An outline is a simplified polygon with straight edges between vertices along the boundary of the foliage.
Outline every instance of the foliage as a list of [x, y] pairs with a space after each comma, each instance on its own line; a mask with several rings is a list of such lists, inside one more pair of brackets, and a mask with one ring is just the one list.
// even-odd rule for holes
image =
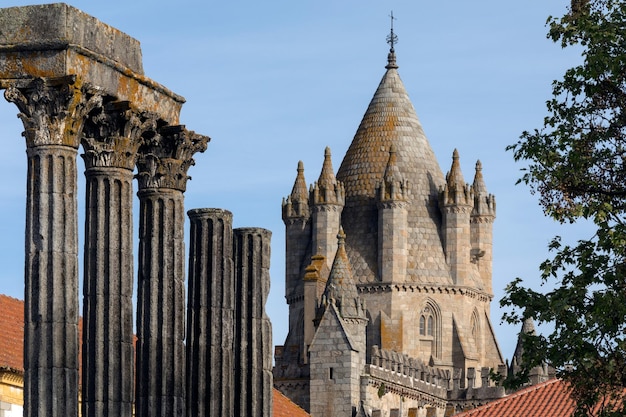
[[582, 52], [583, 63], [566, 71], [564, 78], [553, 82], [553, 97], [546, 102], [548, 112], [542, 129], [524, 132], [517, 143], [508, 147], [513, 152], [515, 161], [527, 161], [520, 181], [528, 185], [537, 194], [546, 215], [562, 223], [573, 223], [584, 220], [594, 225], [594, 235], [569, 246], [556, 236], [548, 246], [552, 256], [540, 265], [542, 281], [554, 289], [542, 292], [524, 287], [520, 278], [509, 284], [501, 304], [512, 308], [503, 318], [508, 322], [517, 323], [526, 318], [532, 318], [539, 323], [549, 323], [555, 327], [549, 335], [524, 335], [523, 372], [510, 380], [511, 385], [523, 383], [531, 368], [545, 362], [557, 369], [557, 375], [569, 382], [578, 405], [577, 414], [603, 416], [626, 415], [624, 396], [626, 384], [626, 56], [626, 2], [614, 0], [573, 0], [565, 16], [548, 19], [548, 37], [562, 46], [579, 48]]

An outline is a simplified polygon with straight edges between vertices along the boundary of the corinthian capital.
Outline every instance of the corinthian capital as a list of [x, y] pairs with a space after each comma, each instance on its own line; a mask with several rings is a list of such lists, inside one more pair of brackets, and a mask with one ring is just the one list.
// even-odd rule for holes
[[210, 138], [188, 130], [182, 125], [161, 127], [153, 137], [145, 139], [139, 150], [137, 165], [138, 173], [137, 175], [139, 190], [150, 188], [171, 188], [185, 192], [187, 180], [192, 178], [187, 175], [188, 168], [194, 164], [193, 155], [198, 152], [204, 152]]
[[133, 170], [137, 159], [137, 152], [143, 140], [142, 136], [144, 132], [153, 130], [154, 121], [155, 117], [151, 114], [140, 112], [130, 106], [129, 101], [108, 103], [90, 114], [85, 123], [82, 141], [84, 151], [83, 158], [87, 169], [94, 167], [115, 167]]
[[86, 115], [103, 101], [99, 89], [87, 86], [81, 86], [80, 81], [75, 75], [61, 77], [51, 78], [37, 78], [25, 80], [9, 81], [2, 83], [1, 87], [6, 89], [4, 95], [7, 101], [16, 104], [20, 112], [18, 116], [22, 121], [25, 129], [23, 135], [26, 139], [28, 148], [45, 145], [62, 145], [78, 148], [80, 141], [80, 136]]

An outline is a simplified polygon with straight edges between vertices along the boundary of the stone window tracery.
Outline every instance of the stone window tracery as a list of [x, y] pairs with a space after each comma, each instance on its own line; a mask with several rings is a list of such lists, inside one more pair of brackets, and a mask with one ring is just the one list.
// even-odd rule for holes
[[441, 348], [442, 344], [441, 339], [441, 313], [435, 302], [429, 299], [425, 304], [419, 315], [419, 335], [421, 346], [421, 350], [426, 354], [430, 354], [434, 357], [441, 357]]

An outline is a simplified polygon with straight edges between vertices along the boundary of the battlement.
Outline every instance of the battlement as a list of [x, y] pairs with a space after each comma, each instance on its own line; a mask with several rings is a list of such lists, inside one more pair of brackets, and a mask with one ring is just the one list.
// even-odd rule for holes
[[[371, 353], [371, 362], [366, 369], [371, 378], [377, 379], [384, 383], [386, 388], [391, 391], [398, 390], [398, 394], [410, 397], [412, 389], [422, 397], [424, 392], [438, 398], [446, 398], [453, 401], [464, 400], [485, 400], [503, 397], [505, 393], [504, 388], [493, 383], [490, 378], [490, 368], [484, 367], [479, 370], [471, 367], [465, 371], [465, 381], [462, 381], [462, 369], [455, 369], [452, 376], [449, 370], [427, 365], [420, 359], [411, 357], [394, 351], [373, 346]], [[503, 371], [499, 368], [498, 373]]]

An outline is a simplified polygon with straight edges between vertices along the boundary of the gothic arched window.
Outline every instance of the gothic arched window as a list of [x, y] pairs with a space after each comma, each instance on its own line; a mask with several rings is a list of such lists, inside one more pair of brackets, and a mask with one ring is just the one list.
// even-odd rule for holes
[[419, 332], [421, 348], [424, 353], [429, 354], [435, 357], [441, 357], [441, 313], [436, 303], [432, 300], [428, 300], [421, 311], [419, 317]]
[[420, 335], [425, 336], [433, 336], [435, 332], [434, 327], [435, 320], [434, 320], [432, 308], [430, 306], [426, 306], [422, 311], [420, 318]]
[[475, 309], [471, 315], [470, 324], [471, 337], [474, 342], [477, 349], [481, 349], [481, 339], [480, 320], [479, 315], [477, 310]]

